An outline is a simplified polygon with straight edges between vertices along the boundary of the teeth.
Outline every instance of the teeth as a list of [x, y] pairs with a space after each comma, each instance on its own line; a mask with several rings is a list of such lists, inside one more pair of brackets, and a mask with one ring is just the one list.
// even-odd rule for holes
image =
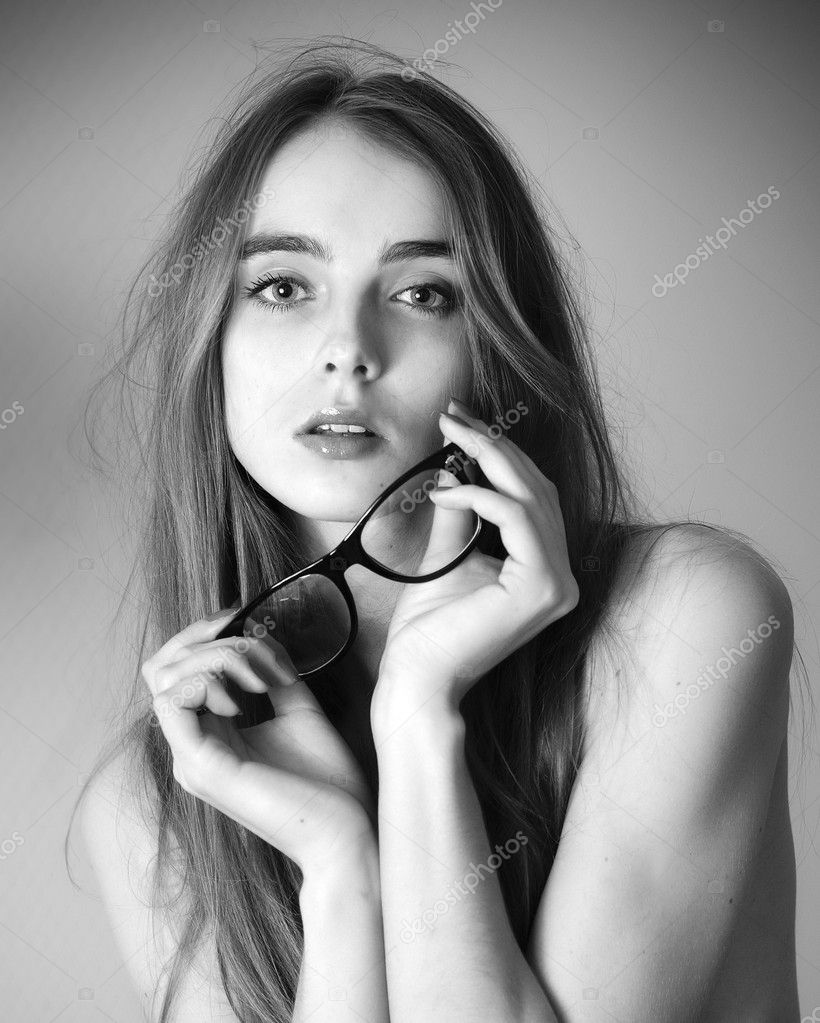
[[315, 432], [324, 432], [345, 433], [349, 432], [354, 433], [364, 433], [368, 432], [365, 427], [356, 425], [336, 424], [323, 424], [315, 428]]

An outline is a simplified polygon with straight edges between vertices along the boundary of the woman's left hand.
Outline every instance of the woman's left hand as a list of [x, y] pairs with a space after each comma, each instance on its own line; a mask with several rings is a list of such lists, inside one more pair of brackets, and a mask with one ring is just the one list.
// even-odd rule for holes
[[374, 722], [398, 703], [402, 710], [413, 710], [430, 700], [455, 712], [464, 694], [484, 674], [551, 624], [575, 608], [581, 592], [569, 566], [564, 523], [556, 487], [507, 436], [491, 437], [488, 426], [451, 402], [449, 409], [461, 413], [461, 419], [444, 417], [439, 422], [445, 438], [456, 442], [479, 466], [495, 490], [473, 484], [458, 484], [450, 489], [435, 491], [435, 511], [427, 550], [461, 549], [471, 534], [469, 509], [498, 526], [508, 557], [502, 562], [473, 549], [464, 561], [436, 580], [404, 585], [391, 619], [372, 703], [371, 718]]

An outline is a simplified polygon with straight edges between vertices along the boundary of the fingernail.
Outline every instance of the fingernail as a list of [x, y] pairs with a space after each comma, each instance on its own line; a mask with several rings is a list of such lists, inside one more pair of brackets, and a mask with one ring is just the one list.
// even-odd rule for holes
[[464, 419], [457, 415], [451, 413], [445, 412], [441, 412], [440, 417], [463, 425], [466, 427], [470, 428], [470, 424], [465, 421]]
[[217, 619], [226, 615], [230, 609], [220, 609], [205, 616], [205, 620], [209, 621], [213, 621]]
[[473, 416], [473, 413], [471, 408], [463, 402], [451, 395], [450, 396], [450, 402], [452, 407], [466, 415]]

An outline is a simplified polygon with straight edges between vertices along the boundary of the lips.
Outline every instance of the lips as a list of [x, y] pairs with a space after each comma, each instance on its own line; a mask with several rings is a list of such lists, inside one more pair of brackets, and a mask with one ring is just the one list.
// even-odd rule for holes
[[[359, 409], [333, 406], [318, 410], [298, 429], [297, 434], [316, 434], [318, 430], [321, 435], [340, 434], [344, 431], [328, 429], [319, 430], [320, 427], [347, 426], [359, 427], [367, 431], [367, 435], [381, 437], [376, 423], [371, 415]], [[360, 431], [351, 431], [351, 436], [356, 435], [361, 436]]]
[[377, 455], [386, 443], [384, 438], [370, 434], [326, 431], [317, 433], [306, 432], [297, 435], [295, 439], [318, 456], [328, 458], [333, 460], [367, 458]]

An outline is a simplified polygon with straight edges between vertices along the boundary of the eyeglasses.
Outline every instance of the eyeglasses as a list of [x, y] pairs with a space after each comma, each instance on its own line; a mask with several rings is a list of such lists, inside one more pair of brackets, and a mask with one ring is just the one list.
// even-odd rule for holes
[[[399, 476], [388, 489], [380, 494], [341, 541], [322, 557], [263, 591], [237, 611], [215, 639], [239, 636], [262, 638], [271, 635], [286, 648], [301, 679], [309, 677], [341, 659], [354, 644], [359, 626], [355, 602], [343, 574], [353, 565], [361, 565], [379, 575], [398, 582], [419, 583], [441, 577], [462, 562], [479, 541], [486, 523], [470, 508], [470, 519], [455, 549], [431, 550], [425, 542], [436, 506], [427, 497], [437, 486], [435, 478], [438, 469], [452, 473], [460, 483], [469, 482], [465, 464], [475, 462], [456, 444], [450, 442]], [[248, 727], [273, 717], [268, 698], [247, 692], [226, 677], [226, 689], [243, 711], [240, 728]]]

